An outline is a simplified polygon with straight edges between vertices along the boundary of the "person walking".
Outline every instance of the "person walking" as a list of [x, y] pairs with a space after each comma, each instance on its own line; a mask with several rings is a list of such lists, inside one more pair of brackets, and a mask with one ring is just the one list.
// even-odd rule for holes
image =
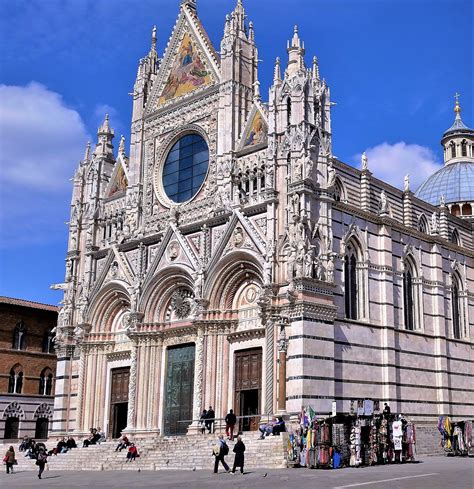
[[13, 466], [16, 462], [14, 447], [10, 446], [5, 455], [3, 461], [5, 462], [6, 466], [6, 473], [8, 474], [13, 473]]
[[224, 457], [229, 454], [229, 448], [227, 444], [224, 439], [223, 435], [219, 435], [217, 442], [213, 449], [213, 455], [215, 456], [214, 473], [218, 473], [219, 462], [221, 462], [226, 472], [230, 471], [229, 467], [225, 461]]
[[204, 434], [205, 432], [206, 426], [205, 426], [207, 414], [207, 410], [205, 408], [201, 414], [199, 422], [201, 434]]
[[43, 474], [45, 467], [46, 462], [47, 464], [47, 455], [46, 450], [41, 447], [38, 451], [37, 459], [36, 464], [39, 468], [38, 477], [40, 480], [42, 477], [42, 472]]
[[235, 454], [234, 462], [232, 470], [232, 474], [235, 474], [236, 467], [240, 467], [240, 471], [242, 476], [244, 473], [244, 459], [245, 445], [242, 440], [241, 435], [237, 436], [237, 441], [234, 446], [233, 451]]
[[231, 408], [228, 414], [227, 414], [225, 419], [226, 425], [226, 434], [228, 438], [231, 442], [234, 438], [234, 429], [236, 422], [237, 419], [235, 414], [234, 414], [232, 409]]

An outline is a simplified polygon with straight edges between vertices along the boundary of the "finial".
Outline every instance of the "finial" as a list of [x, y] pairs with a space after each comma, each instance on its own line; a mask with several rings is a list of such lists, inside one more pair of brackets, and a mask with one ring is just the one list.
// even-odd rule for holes
[[156, 51], [157, 35], [157, 30], [156, 25], [154, 25], [152, 31], [152, 36], [151, 49], [155, 51]]
[[318, 58], [315, 56], [313, 57], [312, 68], [312, 72], [313, 78], [318, 79], [320, 78], [318, 62]]
[[278, 83], [281, 82], [280, 60], [280, 59], [278, 56], [276, 59], [274, 71], [274, 83]]
[[85, 152], [83, 161], [86, 162], [90, 160], [90, 157], [91, 143], [89, 140], [87, 143]]
[[121, 135], [119, 146], [118, 150], [119, 154], [125, 155], [125, 139], [124, 135]]
[[367, 170], [368, 168], [368, 158], [365, 151], [362, 153], [361, 160], [362, 166], [362, 170]]
[[251, 42], [255, 41], [254, 40], [254, 26], [252, 21], [250, 21], [249, 24], [249, 33], [248, 37]]
[[460, 118], [461, 107], [459, 101], [460, 94], [457, 91], [455, 94], [455, 106], [454, 111], [456, 114], [456, 118]]
[[296, 24], [294, 27], [294, 32], [291, 44], [291, 47], [301, 47], [300, 40], [298, 33], [298, 27]]
[[260, 83], [257, 79], [254, 83], [254, 101], [259, 101], [261, 100], [260, 89]]
[[440, 207], [442, 208], [446, 207], [446, 204], [444, 195], [441, 195], [440, 200]]
[[106, 113], [104, 121], [98, 131], [98, 133], [107, 134], [111, 133], [109, 121], [109, 115], [107, 114]]

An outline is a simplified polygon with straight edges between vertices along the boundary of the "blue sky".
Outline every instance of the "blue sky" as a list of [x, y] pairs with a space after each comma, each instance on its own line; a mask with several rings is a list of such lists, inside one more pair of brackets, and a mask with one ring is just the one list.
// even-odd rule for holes
[[[157, 24], [159, 53], [164, 50], [179, 10], [179, 0], [12, 0], [0, 2], [0, 187], [0, 294], [56, 304], [62, 298], [59, 292], [49, 290], [49, 285], [63, 280], [71, 185], [69, 181], [90, 137], [94, 141], [96, 130], [105, 113], [109, 113], [117, 135], [124, 134], [128, 141], [131, 106], [130, 96], [139, 58], [148, 52], [152, 25]], [[305, 41], [307, 65], [314, 54], [319, 57], [321, 75], [326, 78], [336, 105], [333, 109], [333, 152], [343, 161], [358, 166], [360, 152], [367, 150], [369, 165], [377, 175], [401, 187], [404, 173], [410, 172], [414, 187], [441, 164], [440, 136], [453, 120], [454, 92], [461, 92], [462, 120], [473, 127], [473, 14], [471, 0], [243, 0], [248, 19], [253, 21], [260, 59], [259, 74], [263, 96], [266, 100], [276, 55], [286, 61], [286, 41], [291, 37], [294, 24], [298, 24], [301, 38]], [[198, 0], [198, 14], [218, 51], [226, 14], [233, 10], [236, 0]]]

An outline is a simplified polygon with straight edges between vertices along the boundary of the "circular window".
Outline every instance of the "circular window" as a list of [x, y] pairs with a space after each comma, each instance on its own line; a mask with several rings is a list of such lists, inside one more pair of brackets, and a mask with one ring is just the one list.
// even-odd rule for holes
[[209, 153], [208, 147], [206, 141], [199, 134], [189, 134], [179, 139], [172, 147], [166, 159], [163, 169], [163, 188], [168, 198], [173, 201], [179, 203], [189, 200], [198, 192], [205, 178], [208, 169]]

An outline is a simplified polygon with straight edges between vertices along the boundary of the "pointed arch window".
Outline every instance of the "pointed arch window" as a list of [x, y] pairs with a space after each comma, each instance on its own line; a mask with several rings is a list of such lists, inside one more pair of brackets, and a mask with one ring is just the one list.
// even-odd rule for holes
[[453, 334], [454, 338], [459, 339], [461, 338], [461, 331], [460, 302], [460, 285], [459, 281], [457, 277], [453, 277], [453, 281], [451, 298], [452, 304], [452, 320]]
[[14, 328], [12, 344], [12, 349], [17, 350], [26, 350], [26, 340], [27, 330], [22, 320]]
[[353, 246], [348, 246], [347, 252], [344, 259], [344, 276], [345, 298], [345, 316], [349, 319], [358, 319], [358, 299], [357, 294], [358, 294], [357, 271], [357, 260], [356, 251]]
[[456, 148], [454, 143], [452, 143], [451, 146], [451, 157], [454, 158], [456, 157]]
[[467, 156], [467, 141], [465, 140], [464, 139], [461, 143], [461, 154], [463, 157]]
[[39, 394], [42, 395], [50, 396], [52, 393], [53, 379], [53, 375], [51, 369], [47, 368], [43, 369], [43, 370], [40, 375], [39, 390]]
[[454, 228], [451, 233], [451, 237], [450, 241], [454, 244], [459, 246], [460, 244], [460, 239], [458, 231]]
[[23, 384], [23, 380], [24, 374], [21, 365], [17, 365], [10, 370], [9, 381], [8, 393], [19, 394], [22, 392]]
[[52, 328], [50, 328], [44, 333], [43, 340], [43, 352], [46, 353], [54, 353], [54, 338], [55, 336], [53, 332], [52, 333]]
[[419, 218], [418, 225], [418, 229], [419, 231], [424, 233], [427, 234], [429, 233], [429, 228], [428, 221], [425, 215], [423, 214], [421, 214]]
[[407, 265], [403, 273], [403, 290], [404, 312], [404, 321], [405, 329], [412, 331], [415, 329], [414, 324], [414, 299], [413, 276], [413, 269]]

